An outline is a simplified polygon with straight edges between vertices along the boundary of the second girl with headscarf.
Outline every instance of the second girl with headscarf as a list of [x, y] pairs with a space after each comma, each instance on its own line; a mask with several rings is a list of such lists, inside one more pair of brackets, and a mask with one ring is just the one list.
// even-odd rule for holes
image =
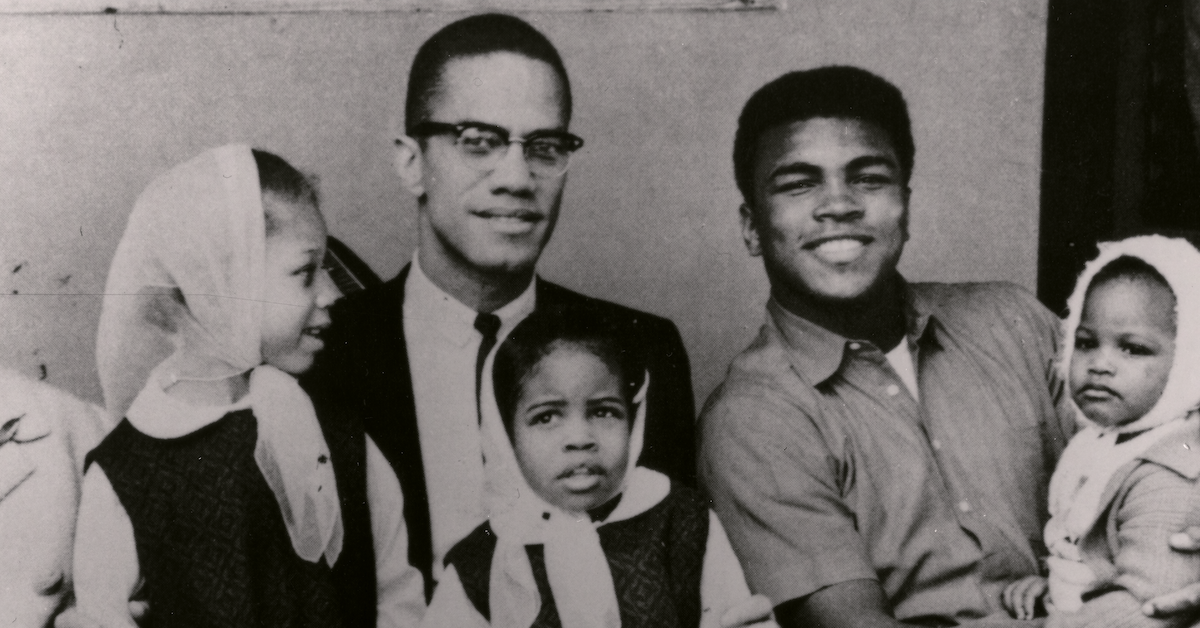
[[381, 453], [347, 409], [315, 407], [293, 377], [310, 367], [337, 292], [322, 266], [327, 234], [311, 183], [282, 159], [245, 146], [231, 145], [208, 151], [157, 178], [137, 201], [110, 271], [98, 339], [98, 364], [109, 412], [125, 419], [88, 457], [74, 554], [78, 609], [106, 627], [135, 626], [126, 602], [135, 595], [149, 602], [149, 624], [225, 627], [341, 626], [361, 628], [414, 625], [424, 608], [421, 575], [407, 564], [407, 542], [399, 484]]
[[495, 404], [484, 401], [483, 416], [491, 516], [446, 554], [447, 567], [422, 625], [426, 628], [501, 626], [507, 628], [655, 628], [744, 625], [769, 615], [769, 607], [755, 611], [742, 571], [717, 518], [698, 492], [672, 483], [666, 476], [636, 464], [641, 453], [649, 378], [637, 347], [625, 346], [612, 322], [585, 309], [542, 309], [520, 322], [494, 355], [493, 377], [485, 379], [483, 400], [493, 399], [486, 389], [493, 383]]

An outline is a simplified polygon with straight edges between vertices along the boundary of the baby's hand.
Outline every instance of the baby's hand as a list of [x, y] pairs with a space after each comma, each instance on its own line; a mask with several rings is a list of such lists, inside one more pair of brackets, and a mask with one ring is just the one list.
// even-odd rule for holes
[[1002, 597], [1004, 606], [1014, 618], [1023, 620], [1032, 619], [1036, 616], [1039, 604], [1048, 587], [1046, 578], [1039, 576], [1028, 576], [1007, 586]]

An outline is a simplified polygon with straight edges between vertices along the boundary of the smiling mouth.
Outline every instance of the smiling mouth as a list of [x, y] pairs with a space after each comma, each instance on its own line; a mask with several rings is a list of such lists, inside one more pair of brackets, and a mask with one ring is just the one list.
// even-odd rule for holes
[[507, 234], [523, 234], [532, 231], [537, 224], [543, 220], [543, 216], [537, 212], [525, 210], [481, 210], [472, 212], [475, 217], [485, 220], [494, 230]]
[[866, 236], [848, 235], [819, 238], [805, 244], [804, 248], [810, 250], [820, 259], [830, 264], [844, 264], [854, 261], [863, 255], [867, 246], [874, 240]]

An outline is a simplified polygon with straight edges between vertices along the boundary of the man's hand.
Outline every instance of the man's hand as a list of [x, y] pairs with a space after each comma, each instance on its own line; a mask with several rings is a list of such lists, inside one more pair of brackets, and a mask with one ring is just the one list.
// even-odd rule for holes
[[777, 624], [773, 620], [771, 616], [772, 608], [769, 599], [762, 595], [755, 595], [731, 608], [721, 618], [721, 628], [777, 628]]
[[[1142, 611], [1145, 615], [1153, 617], [1164, 617], [1183, 612], [1200, 610], [1200, 583], [1194, 583], [1180, 590], [1151, 599], [1143, 605]], [[1193, 552], [1200, 551], [1200, 527], [1193, 526], [1173, 535], [1169, 539], [1169, 544], [1173, 550], [1183, 552]]]
[[1038, 605], [1048, 588], [1046, 579], [1036, 575], [1026, 577], [1009, 584], [1003, 593], [1002, 600], [1006, 609], [1014, 618], [1023, 620], [1032, 619], [1037, 615]]

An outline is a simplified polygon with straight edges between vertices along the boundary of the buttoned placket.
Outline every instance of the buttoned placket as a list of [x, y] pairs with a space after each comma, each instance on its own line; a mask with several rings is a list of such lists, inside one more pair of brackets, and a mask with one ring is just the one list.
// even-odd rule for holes
[[[945, 466], [950, 463], [945, 457], [943, 443], [932, 430], [923, 406], [910, 393], [881, 350], [868, 341], [847, 341], [846, 348], [849, 359], [869, 362], [874, 368], [868, 369], [874, 390], [882, 391], [890, 403], [894, 404], [899, 414], [914, 422], [923, 437], [921, 445], [927, 452], [933, 462], [934, 470], [941, 481], [941, 493], [946, 504], [951, 505], [958, 523], [972, 538], [977, 540], [983, 537], [981, 515], [975, 512], [975, 507], [965, 495], [958, 495], [946, 478]], [[921, 381], [921, 361], [924, 355], [919, 343], [913, 342], [909, 346], [915, 364], [918, 386]]]

